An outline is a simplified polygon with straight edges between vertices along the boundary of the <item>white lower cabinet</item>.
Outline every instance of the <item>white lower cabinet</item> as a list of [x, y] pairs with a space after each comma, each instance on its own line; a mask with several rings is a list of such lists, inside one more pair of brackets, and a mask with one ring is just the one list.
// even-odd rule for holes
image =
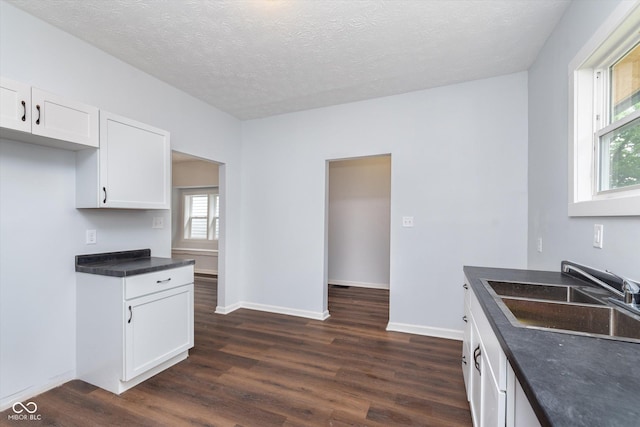
[[465, 284], [465, 328], [463, 342], [462, 369], [474, 427], [528, 427], [541, 426], [514, 373], [475, 295], [466, 282]]
[[160, 293], [138, 298], [125, 302], [128, 318], [125, 327], [125, 358], [123, 380], [128, 381], [193, 346], [193, 293], [192, 286], [182, 286]]
[[78, 378], [114, 393], [119, 394], [187, 357], [189, 349], [194, 346], [193, 323], [193, 266], [184, 266], [177, 268], [122, 278], [82, 273], [77, 273], [77, 362]]

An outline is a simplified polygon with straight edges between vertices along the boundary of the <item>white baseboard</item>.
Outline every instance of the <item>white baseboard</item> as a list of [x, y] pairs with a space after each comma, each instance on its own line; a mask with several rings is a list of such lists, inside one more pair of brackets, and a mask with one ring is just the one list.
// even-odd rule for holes
[[388, 331], [394, 331], [414, 334], [455, 340], [462, 341], [464, 336], [464, 332], [460, 330], [445, 329], [445, 328], [428, 327], [417, 325], [389, 322], [386, 329]]
[[38, 395], [61, 385], [67, 382], [75, 379], [75, 371], [69, 371], [52, 378], [51, 378], [49, 382], [35, 386], [29, 387], [14, 394], [4, 397], [0, 401], [0, 411], [3, 411], [9, 408], [11, 408], [14, 403], [19, 402], [33, 401], [36, 405], [38, 404], [37, 399], [33, 399]]
[[296, 309], [284, 307], [261, 304], [245, 302], [242, 302], [242, 308], [279, 314], [282, 314], [318, 320], [324, 320], [329, 317], [329, 313], [326, 309], [324, 312], [316, 312]]
[[215, 310], [215, 313], [220, 314], [228, 314], [240, 308], [242, 308], [242, 304], [243, 303], [239, 302], [238, 303], [232, 304], [228, 306], [217, 306]]
[[340, 280], [331, 280], [331, 279], [327, 281], [329, 285], [349, 286], [356, 287], [370, 288], [379, 289], [390, 289], [389, 283], [379, 283], [359, 282]]
[[291, 308], [247, 302], [242, 301], [228, 306], [217, 306], [215, 312], [218, 314], [228, 314], [238, 309], [243, 308], [259, 311], [288, 315], [318, 320], [326, 320], [330, 315], [328, 311], [320, 312], [316, 312]]

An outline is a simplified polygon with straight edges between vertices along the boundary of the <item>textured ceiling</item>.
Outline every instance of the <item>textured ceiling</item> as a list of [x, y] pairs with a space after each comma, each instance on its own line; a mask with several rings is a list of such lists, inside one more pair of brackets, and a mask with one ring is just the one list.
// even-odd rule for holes
[[395, 94], [527, 70], [568, 5], [568, 0], [252, 0], [9, 0], [12, 4], [84, 40], [138, 68], [240, 119], [249, 119]]

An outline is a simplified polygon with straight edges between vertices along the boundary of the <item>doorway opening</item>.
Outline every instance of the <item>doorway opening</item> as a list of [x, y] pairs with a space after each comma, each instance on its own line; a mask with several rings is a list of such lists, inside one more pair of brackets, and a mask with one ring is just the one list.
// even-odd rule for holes
[[355, 294], [369, 293], [378, 294], [377, 298], [384, 298], [388, 304], [390, 284], [390, 240], [391, 154], [380, 155], [327, 161], [326, 246], [326, 306], [332, 315], [337, 312], [339, 306], [335, 304], [332, 311], [332, 294], [338, 295], [343, 294], [345, 289], [353, 289]]
[[224, 293], [224, 208], [224, 164], [179, 152], [172, 151], [171, 254], [172, 258], [196, 260], [194, 268], [196, 281], [209, 283], [216, 295], [215, 304], [219, 304], [220, 295]]

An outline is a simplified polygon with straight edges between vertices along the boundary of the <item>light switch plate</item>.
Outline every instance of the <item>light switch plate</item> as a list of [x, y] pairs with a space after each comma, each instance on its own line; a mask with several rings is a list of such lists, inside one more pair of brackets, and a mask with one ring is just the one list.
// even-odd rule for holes
[[593, 245], [593, 247], [598, 248], [603, 248], [603, 225], [601, 224], [594, 224]]
[[88, 245], [92, 245], [97, 243], [97, 234], [96, 230], [86, 230], [86, 244]]

